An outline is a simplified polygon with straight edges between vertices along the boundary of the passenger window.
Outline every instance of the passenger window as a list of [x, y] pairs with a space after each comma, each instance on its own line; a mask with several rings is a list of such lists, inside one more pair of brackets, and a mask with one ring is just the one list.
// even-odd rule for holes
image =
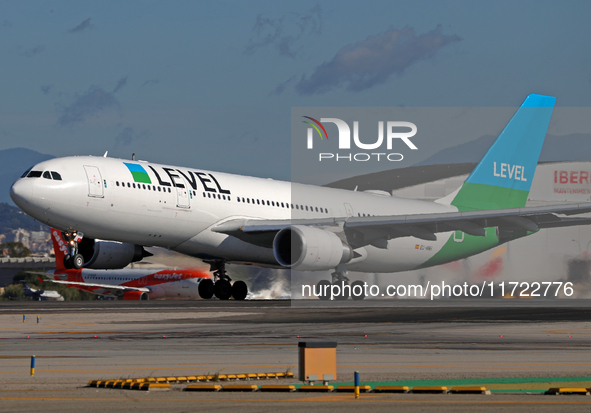
[[120, 186], [118, 181], [116, 181], [116, 186]]
[[318, 211], [318, 207], [315, 208], [316, 212], [320, 212]]
[[127, 182], [127, 187], [130, 188], [130, 184], [131, 183]]
[[53, 180], [62, 180], [61, 175], [58, 173], [54, 171], [51, 171], [51, 173]]
[[308, 211], [308, 206], [305, 207], [306, 211]]
[[51, 176], [49, 171], [45, 171], [43, 174], [43, 178], [48, 179], [52, 180], [51, 179]]
[[146, 187], [144, 183], [142, 186], [145, 191]]
[[132, 184], [132, 185], [134, 189], [136, 188], [135, 183]]

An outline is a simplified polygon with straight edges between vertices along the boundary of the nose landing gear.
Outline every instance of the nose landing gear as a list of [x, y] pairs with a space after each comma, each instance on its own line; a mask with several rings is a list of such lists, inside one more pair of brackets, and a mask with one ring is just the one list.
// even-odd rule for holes
[[83, 232], [63, 232], [63, 237], [66, 241], [69, 249], [69, 253], [65, 255], [63, 264], [66, 269], [79, 269], [83, 267], [84, 263], [84, 257], [78, 253], [78, 243], [83, 237]]
[[221, 300], [228, 300], [231, 296], [236, 300], [244, 300], [248, 292], [247, 285], [242, 281], [237, 281], [231, 284], [231, 279], [227, 274], [225, 268], [225, 261], [221, 260], [205, 261], [210, 264], [213, 274], [215, 282], [210, 279], [202, 280], [199, 284], [198, 290], [199, 294], [202, 299], [211, 299], [214, 295]]

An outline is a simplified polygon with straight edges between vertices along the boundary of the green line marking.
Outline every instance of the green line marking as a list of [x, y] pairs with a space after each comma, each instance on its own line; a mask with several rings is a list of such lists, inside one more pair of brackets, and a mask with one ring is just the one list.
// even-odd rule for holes
[[[365, 385], [369, 385], [373, 388], [377, 386], [407, 386], [410, 388], [418, 386], [445, 386], [449, 388], [455, 386], [484, 386], [492, 392], [503, 393], [543, 393], [551, 387], [591, 387], [591, 376], [585, 376], [581, 377], [532, 377], [510, 378], [485, 378], [437, 380], [405, 380], [383, 381], [363, 381], [359, 384]], [[353, 385], [353, 382], [344, 382], [332, 383], [328, 383], [333, 386], [346, 385]]]

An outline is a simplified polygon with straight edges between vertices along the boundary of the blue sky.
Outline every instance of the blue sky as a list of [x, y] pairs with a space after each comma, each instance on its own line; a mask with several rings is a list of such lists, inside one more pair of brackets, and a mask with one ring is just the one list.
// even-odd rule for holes
[[[292, 107], [387, 107], [392, 106], [441, 107], [518, 106], [529, 92], [558, 96], [557, 106], [591, 107], [591, 27], [587, 20], [591, 13], [591, 3], [582, 1], [363, 1], [213, 1], [138, 1], [96, 2], [64, 1], [6, 2], [0, 4], [0, 150], [21, 146], [57, 156], [93, 154], [130, 158], [132, 151], [144, 160], [281, 179], [290, 179], [290, 116]], [[428, 144], [420, 147], [423, 159], [433, 155]]]

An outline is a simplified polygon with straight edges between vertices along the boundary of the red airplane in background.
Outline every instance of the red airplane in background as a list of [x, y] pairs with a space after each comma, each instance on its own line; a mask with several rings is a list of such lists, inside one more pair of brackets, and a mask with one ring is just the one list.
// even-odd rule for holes
[[[68, 253], [67, 242], [60, 231], [52, 228], [51, 233], [54, 247], [56, 263], [56, 270], [42, 274], [50, 278], [51, 282], [67, 285], [80, 290], [89, 292], [99, 295], [122, 295], [123, 300], [144, 300], [160, 298], [199, 298], [199, 284], [204, 280], [211, 280], [211, 276], [207, 273], [199, 270], [185, 269], [170, 270], [128, 269], [109, 270], [77, 269], [66, 269], [64, 265], [64, 258]], [[103, 248], [102, 259], [108, 259], [108, 248]]]

